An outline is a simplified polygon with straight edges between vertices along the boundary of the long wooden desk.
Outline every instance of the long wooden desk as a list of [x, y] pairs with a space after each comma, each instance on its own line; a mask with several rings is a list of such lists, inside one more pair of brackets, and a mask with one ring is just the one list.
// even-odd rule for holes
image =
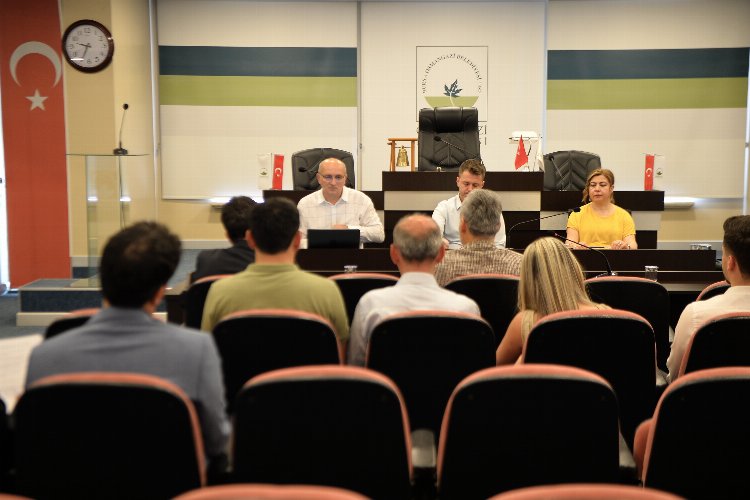
[[[644, 250], [640, 249], [631, 251], [602, 250], [609, 260], [613, 270], [619, 275], [643, 277], [645, 264], [659, 266], [659, 280], [669, 291], [672, 304], [673, 325], [685, 305], [694, 299], [706, 285], [723, 279], [723, 274], [716, 264], [716, 250]], [[371, 248], [362, 250], [352, 249], [312, 249], [300, 250], [297, 255], [297, 263], [302, 269], [326, 276], [343, 273], [345, 265], [357, 265], [357, 272], [377, 272], [398, 275], [398, 270], [391, 260], [387, 248]], [[185, 282], [168, 290], [166, 300], [168, 321], [178, 323], [182, 322], [184, 303], [183, 295], [189, 284]], [[573, 253], [585, 269], [587, 277], [593, 277], [606, 271], [606, 265], [601, 254], [588, 250], [574, 250]]]

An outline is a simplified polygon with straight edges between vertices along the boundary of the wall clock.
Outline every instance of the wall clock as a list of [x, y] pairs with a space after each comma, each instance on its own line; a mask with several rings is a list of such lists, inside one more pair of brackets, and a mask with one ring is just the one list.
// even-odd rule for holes
[[91, 20], [80, 20], [71, 24], [65, 31], [62, 38], [62, 47], [65, 58], [75, 69], [85, 72], [96, 72], [102, 70], [110, 64], [114, 51], [114, 42], [109, 30], [99, 22]]

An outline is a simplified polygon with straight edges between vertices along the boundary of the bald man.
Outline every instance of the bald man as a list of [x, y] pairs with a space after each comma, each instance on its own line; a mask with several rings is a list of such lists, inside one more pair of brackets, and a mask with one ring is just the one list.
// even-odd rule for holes
[[347, 177], [346, 166], [341, 160], [334, 158], [327, 158], [320, 163], [317, 176], [321, 189], [301, 199], [298, 204], [298, 208], [300, 216], [300, 231], [302, 235], [302, 249], [307, 247], [307, 229], [358, 229], [360, 233], [360, 243], [371, 242], [379, 243], [384, 241], [384, 229], [381, 221], [370, 198], [362, 192], [345, 187]]
[[348, 364], [364, 366], [370, 336], [375, 326], [388, 316], [397, 313], [415, 310], [440, 310], [480, 314], [479, 307], [472, 299], [440, 287], [434, 276], [436, 265], [442, 260], [445, 253], [441, 232], [435, 221], [429, 216], [418, 214], [404, 216], [396, 225], [393, 232], [393, 242], [390, 247], [390, 257], [400, 271], [401, 277], [395, 286], [374, 290], [367, 293], [358, 302], [351, 325]]

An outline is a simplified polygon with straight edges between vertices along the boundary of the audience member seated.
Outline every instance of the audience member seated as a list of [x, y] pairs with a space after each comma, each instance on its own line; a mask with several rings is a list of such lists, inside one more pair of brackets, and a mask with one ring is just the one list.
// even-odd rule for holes
[[[483, 188], [485, 182], [486, 168], [480, 159], [470, 159], [465, 161], [460, 165], [456, 182], [458, 189], [457, 195], [439, 203], [433, 212], [432, 217], [438, 225], [443, 236], [443, 241], [449, 250], [461, 248], [461, 242], [459, 229], [460, 213], [464, 200], [472, 191]], [[495, 246], [504, 247], [506, 242], [505, 223], [501, 213], [500, 218], [501, 223], [495, 237]]]
[[393, 242], [390, 247], [390, 256], [402, 276], [394, 286], [367, 292], [360, 300], [356, 308], [352, 322], [351, 339], [349, 346], [349, 364], [364, 366], [370, 336], [375, 326], [388, 316], [400, 312], [420, 310], [442, 310], [480, 314], [478, 305], [467, 297], [439, 287], [434, 277], [435, 267], [442, 259], [445, 253], [439, 228], [431, 218], [425, 215], [415, 214], [403, 217], [395, 226], [393, 232]]
[[522, 260], [519, 287], [519, 312], [512, 320], [497, 350], [497, 365], [514, 364], [521, 354], [527, 336], [536, 322], [543, 317], [553, 313], [571, 310], [607, 309], [607, 305], [594, 303], [588, 296], [584, 283], [584, 273], [577, 260], [561, 241], [550, 237], [536, 239], [525, 249]]
[[723, 313], [750, 311], [750, 216], [732, 216], [726, 220], [723, 225], [724, 233], [722, 248], [722, 268], [725, 278], [731, 285], [724, 294], [716, 296], [706, 300], [693, 302], [685, 307], [679, 319], [675, 329], [675, 334], [667, 364], [670, 380], [677, 378], [683, 357], [693, 335], [702, 324], [713, 317]]
[[348, 337], [349, 325], [343, 297], [336, 283], [320, 276], [300, 270], [295, 264], [295, 256], [300, 245], [301, 235], [298, 231], [300, 223], [300, 216], [293, 203], [283, 198], [272, 198], [254, 208], [250, 218], [250, 228], [247, 233], [248, 244], [256, 252], [256, 260], [243, 271], [213, 284], [206, 299], [201, 329], [209, 332], [225, 316], [231, 313], [248, 309], [282, 308], [299, 310], [314, 313], [324, 317], [332, 323], [339, 338], [343, 344]]
[[[596, 169], [590, 173], [583, 191], [583, 202], [589, 202], [581, 208], [580, 212], [572, 213], [569, 217], [567, 225], [567, 239], [589, 246], [613, 249], [637, 249], [636, 234], [634, 222], [630, 214], [625, 210], [614, 204], [614, 175], [609, 169]], [[583, 248], [569, 241], [568, 246], [575, 248]]]
[[258, 204], [247, 196], [237, 196], [232, 198], [222, 207], [221, 220], [224, 227], [226, 236], [233, 246], [228, 248], [207, 250], [201, 251], [197, 257], [195, 270], [191, 276], [191, 283], [207, 276], [226, 274], [233, 274], [243, 270], [255, 259], [254, 251], [249, 247], [244, 235], [249, 227], [249, 217], [253, 207]]
[[475, 190], [465, 198], [460, 214], [459, 231], [462, 248], [448, 251], [443, 261], [437, 265], [435, 275], [439, 285], [444, 286], [455, 277], [475, 273], [494, 273], [519, 275], [522, 255], [511, 250], [495, 247], [495, 237], [502, 226], [502, 203], [498, 194], [489, 190]]
[[218, 352], [211, 337], [200, 332], [160, 321], [151, 316], [165, 294], [167, 283], [179, 263], [181, 248], [180, 240], [164, 226], [153, 222], [139, 222], [120, 231], [107, 242], [101, 258], [100, 277], [105, 307], [84, 325], [47, 340], [35, 348], [31, 353], [26, 381], [27, 388], [37, 380], [50, 375], [79, 372], [135, 372], [162, 377], [181, 387], [196, 404], [203, 435], [206, 453], [209, 458], [222, 456], [226, 451], [230, 427], [225, 412], [224, 390]]
[[308, 229], [359, 229], [361, 242], [382, 243], [385, 237], [383, 225], [370, 198], [360, 191], [345, 186], [347, 175], [346, 166], [342, 161], [335, 158], [327, 158], [320, 163], [317, 176], [321, 189], [302, 198], [298, 204], [300, 219], [300, 225], [299, 229], [303, 236], [302, 249], [307, 247], [306, 235]]

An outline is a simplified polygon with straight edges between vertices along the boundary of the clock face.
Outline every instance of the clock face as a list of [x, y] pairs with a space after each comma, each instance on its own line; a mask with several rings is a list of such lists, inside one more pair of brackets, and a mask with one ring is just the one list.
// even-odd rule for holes
[[94, 72], [102, 70], [111, 62], [114, 50], [114, 42], [108, 29], [98, 22], [91, 20], [81, 20], [73, 23], [66, 30], [62, 39], [63, 52], [67, 61], [76, 69], [86, 72]]

